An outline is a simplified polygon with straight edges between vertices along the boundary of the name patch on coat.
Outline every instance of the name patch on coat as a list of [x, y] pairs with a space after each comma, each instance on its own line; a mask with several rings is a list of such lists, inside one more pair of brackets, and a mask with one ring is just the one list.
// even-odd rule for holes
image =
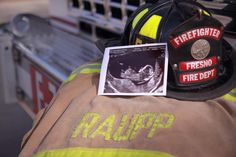
[[[96, 113], [88, 112], [82, 118], [72, 133], [71, 138], [75, 138], [79, 137], [92, 139], [98, 136], [102, 136], [105, 140], [122, 141], [128, 141], [134, 140], [137, 134], [144, 134], [148, 138], [152, 138], [156, 133], [160, 129], [165, 129], [169, 128], [173, 125], [175, 118], [173, 114], [165, 113], [152, 113], [148, 112], [144, 113], [137, 113], [131, 116], [127, 114], [123, 114], [122, 116], [117, 116], [114, 114], [108, 116], [104, 119], [100, 114]], [[142, 130], [147, 130], [143, 133]]]

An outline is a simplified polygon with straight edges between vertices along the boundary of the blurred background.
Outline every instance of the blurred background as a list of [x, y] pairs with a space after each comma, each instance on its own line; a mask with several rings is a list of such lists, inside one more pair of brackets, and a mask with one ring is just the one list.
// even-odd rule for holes
[[8, 22], [11, 18], [19, 13], [28, 12], [26, 13], [31, 13], [42, 16], [42, 17], [46, 17], [49, 15], [48, 6], [48, 0], [0, 0], [0, 23], [7, 22]]
[[[32, 124], [32, 120], [28, 114], [23, 110], [19, 104], [13, 103], [5, 103], [3, 99], [3, 90], [1, 90], [0, 97], [0, 157], [14, 157], [18, 156], [20, 149], [22, 139], [24, 134], [31, 128]], [[4, 23], [9, 22], [12, 17], [20, 13], [32, 13], [44, 17], [48, 17], [49, 12], [48, 9], [48, 0], [0, 0], [0, 24]], [[0, 84], [2, 88], [3, 86], [2, 77], [0, 77]]]
[[[102, 57], [102, 52], [98, 50], [94, 43], [99, 39], [105, 39], [113, 37], [119, 37], [122, 32], [128, 18], [137, 7], [145, 3], [145, 0], [0, 0], [0, 99], [0, 157], [13, 157], [18, 156], [24, 134], [32, 127], [32, 123], [35, 116], [39, 110], [47, 106], [61, 84], [66, 79], [73, 69], [88, 62]], [[196, 0], [212, 11], [214, 17], [221, 21], [225, 27], [225, 39], [236, 49], [236, 0]]]

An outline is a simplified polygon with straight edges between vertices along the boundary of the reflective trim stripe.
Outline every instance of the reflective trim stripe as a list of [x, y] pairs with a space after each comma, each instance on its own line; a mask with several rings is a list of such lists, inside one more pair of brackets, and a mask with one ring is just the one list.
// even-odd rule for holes
[[96, 72], [96, 73], [100, 73], [101, 65], [102, 64], [98, 65], [89, 65], [80, 67], [76, 69], [71, 73], [73, 74], [88, 74]]
[[236, 89], [235, 87], [232, 91], [231, 89], [231, 93], [236, 93]]
[[153, 39], [156, 39], [156, 36], [158, 31], [159, 25], [161, 21], [162, 17], [158, 15], [154, 15], [150, 17], [143, 26], [140, 31], [139, 34]]
[[99, 69], [101, 67], [101, 63], [97, 62], [97, 63], [86, 64], [78, 67], [73, 70], [72, 73], [72, 74], [75, 73], [79, 73], [81, 69], [90, 67], [91, 69], [91, 66], [97, 66]]
[[69, 77], [65, 80], [64, 80], [63, 84], [67, 83], [73, 80], [77, 75], [76, 73], [74, 74], [69, 75]]
[[72, 71], [72, 72], [66, 80], [64, 80], [63, 85], [71, 81], [79, 74], [87, 74], [96, 73], [100, 73], [101, 65], [101, 63], [97, 62], [99, 63], [92, 63], [83, 65], [78, 67]]
[[227, 94], [223, 96], [223, 98], [229, 101], [236, 102], [236, 88], [235, 88], [232, 90]]
[[172, 155], [168, 154], [164, 152], [154, 151], [142, 150], [126, 149], [106, 148], [84, 148], [78, 147], [76, 148], [69, 148], [54, 150], [52, 150], [40, 152], [34, 155], [34, 157], [81, 157], [79, 156], [84, 157], [175, 157]]
[[100, 69], [84, 68], [86, 69], [82, 69], [80, 72], [80, 74], [87, 74], [96, 73], [100, 73]]
[[208, 16], [210, 16], [210, 15], [207, 11], [203, 10], [203, 13]]
[[132, 28], [134, 29], [139, 20], [148, 12], [148, 8], [145, 9], [138, 14], [134, 19], [132, 23]]
[[227, 94], [223, 96], [223, 98], [229, 101], [236, 102], [236, 97], [231, 96], [230, 94]]

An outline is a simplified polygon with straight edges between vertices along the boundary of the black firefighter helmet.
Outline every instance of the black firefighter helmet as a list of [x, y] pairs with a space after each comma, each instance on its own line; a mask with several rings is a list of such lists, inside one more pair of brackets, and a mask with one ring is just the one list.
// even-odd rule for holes
[[169, 61], [167, 91], [167, 96], [183, 100], [192, 100], [199, 101], [216, 98], [228, 92], [236, 86], [236, 53], [228, 43], [223, 39], [224, 27], [219, 21], [212, 17], [210, 12], [202, 5], [192, 0], [153, 0], [149, 0], [146, 4], [140, 7], [131, 15], [127, 21], [124, 32], [120, 40], [104, 40], [97, 43], [98, 47], [102, 50], [106, 47], [124, 45], [129, 45], [153, 43], [168, 42]]

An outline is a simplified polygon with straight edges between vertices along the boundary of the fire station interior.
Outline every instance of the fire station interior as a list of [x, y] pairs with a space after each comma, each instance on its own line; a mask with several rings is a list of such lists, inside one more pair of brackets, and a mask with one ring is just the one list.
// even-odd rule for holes
[[[0, 92], [0, 148], [0, 156], [5, 157], [15, 157], [19, 154], [23, 137], [32, 126], [33, 120], [40, 110], [48, 105], [63, 81], [65, 81], [74, 68], [80, 66], [89, 61], [95, 60], [104, 56], [95, 45], [95, 41], [106, 38], [117, 37], [123, 32], [124, 25], [128, 18], [138, 6], [144, 4], [144, 0], [108, 0], [104, 1], [100, 0], [42, 0], [38, 1], [34, 0], [0, 0]], [[236, 13], [236, 3], [232, 0], [197, 0], [212, 11], [214, 16], [219, 19], [225, 26], [228, 36], [227, 40], [236, 50], [236, 25], [235, 21]], [[29, 22], [33, 28], [28, 29]], [[50, 35], [51, 30], [56, 33]], [[49, 44], [53, 40], [53, 44]], [[68, 51], [72, 52], [69, 55]]]

